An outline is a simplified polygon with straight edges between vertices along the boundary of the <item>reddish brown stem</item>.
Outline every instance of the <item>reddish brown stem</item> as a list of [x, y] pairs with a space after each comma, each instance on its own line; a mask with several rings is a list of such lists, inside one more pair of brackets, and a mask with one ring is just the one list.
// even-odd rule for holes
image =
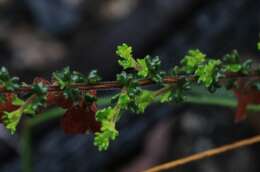
[[[106, 81], [91, 85], [87, 84], [72, 84], [71, 87], [77, 88], [81, 90], [81, 91], [90, 90], [103, 90], [118, 89], [122, 88], [122, 84], [121, 86], [120, 83], [116, 81]], [[168, 76], [163, 79], [163, 82], [167, 84], [170, 84], [175, 83], [180, 80], [184, 78], [188, 79], [189, 80], [195, 80], [195, 76], [193, 75], [189, 75], [191, 76], [180, 76], [172, 77]], [[260, 79], [260, 77], [255, 75], [246, 76], [242, 75], [228, 75], [228, 74], [221, 80], [232, 79], [247, 78], [256, 79]], [[19, 93], [20, 92], [27, 93], [32, 91], [32, 86], [30, 85], [26, 85], [28, 86], [23, 86], [16, 90], [15, 92]], [[154, 84], [154, 81], [147, 79], [142, 79], [138, 81], [140, 86], [145, 86]], [[53, 92], [57, 91], [61, 91], [61, 90], [58, 85], [54, 85], [54, 84], [48, 86], [48, 91], [52, 91]], [[4, 89], [4, 88], [0, 86], [0, 92], [11, 92]]]

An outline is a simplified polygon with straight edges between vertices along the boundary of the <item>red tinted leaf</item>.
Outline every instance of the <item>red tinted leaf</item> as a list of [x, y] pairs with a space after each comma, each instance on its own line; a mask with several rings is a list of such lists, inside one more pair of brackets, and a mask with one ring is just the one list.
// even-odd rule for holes
[[[50, 105], [56, 105], [67, 109], [71, 107], [73, 104], [74, 103], [67, 99], [66, 99], [62, 92], [48, 92], [47, 97], [47, 104]], [[36, 77], [33, 82], [34, 83], [40, 83], [40, 82], [44, 84], [49, 85], [52, 83], [50, 82], [49, 81], [45, 79], [40, 77]]]
[[17, 109], [19, 107], [12, 104], [13, 97], [16, 95], [12, 93], [6, 93], [4, 94], [5, 98], [5, 102], [0, 104], [0, 122], [2, 122], [3, 113], [4, 111], [11, 112]]
[[[56, 105], [64, 108], [67, 109], [67, 110], [61, 120], [61, 126], [64, 130], [65, 133], [72, 134], [81, 134], [85, 133], [89, 131], [95, 132], [100, 130], [100, 124], [96, 121], [95, 117], [96, 109], [97, 111], [96, 104], [94, 103], [90, 104], [84, 101], [83, 97], [79, 105], [73, 105], [72, 101], [68, 99], [66, 99], [62, 92], [48, 92], [47, 97], [47, 101], [48, 105]], [[41, 82], [44, 84], [48, 85], [52, 84], [48, 81], [42, 78], [38, 77], [34, 79], [34, 83], [37, 83]], [[90, 90], [89, 93], [93, 95], [97, 95], [95, 90]]]
[[[65, 133], [70, 134], [82, 134], [87, 132], [88, 131], [95, 132], [100, 130], [100, 124], [96, 121], [95, 117], [96, 109], [97, 111], [96, 105], [95, 103], [89, 104], [83, 101], [78, 105], [71, 106], [66, 112], [63, 117], [61, 121], [61, 126], [64, 130]], [[93, 95], [95, 95], [95, 91], [91, 91], [89, 92]]]
[[69, 107], [73, 106], [73, 102], [68, 99], [66, 99], [62, 92], [50, 92], [49, 94], [48, 92], [47, 99], [48, 105], [56, 105], [66, 109], [71, 108]]
[[239, 122], [245, 119], [246, 117], [246, 111], [247, 105], [252, 104], [260, 104], [260, 91], [255, 90], [251, 88], [248, 86], [246, 81], [240, 80], [236, 83], [238, 83], [238, 88], [233, 90], [237, 98], [238, 102], [237, 109], [235, 117], [235, 122]]
[[67, 111], [64, 115], [61, 121], [61, 125], [64, 130], [65, 133], [70, 134], [82, 134], [88, 132], [86, 131], [90, 131], [94, 132], [99, 131], [100, 126], [98, 122], [95, 119], [96, 108], [95, 104], [91, 104], [93, 105], [83, 106], [84, 107], [77, 105], [78, 106], [73, 106], [69, 109]]

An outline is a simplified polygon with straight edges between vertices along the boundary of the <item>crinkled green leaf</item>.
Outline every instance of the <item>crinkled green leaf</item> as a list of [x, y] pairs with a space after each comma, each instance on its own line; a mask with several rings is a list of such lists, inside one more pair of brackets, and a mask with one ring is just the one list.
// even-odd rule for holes
[[148, 76], [149, 72], [149, 70], [146, 64], [146, 60], [144, 59], [137, 59], [138, 69], [138, 75], [145, 78], [146, 77]]
[[16, 95], [15, 95], [12, 100], [12, 104], [16, 106], [21, 106], [25, 104], [25, 101], [21, 99]]
[[132, 51], [132, 47], [127, 45], [128, 44], [124, 43], [121, 45], [117, 46], [116, 54], [121, 58], [118, 61], [119, 64], [125, 69], [131, 68], [135, 68], [136, 66], [136, 62], [134, 58], [133, 59]]
[[215, 79], [217, 73], [216, 68], [217, 67], [221, 64], [221, 61], [219, 60], [212, 60], [212, 59], [208, 61], [208, 63], [203, 66], [197, 68], [196, 72], [195, 70], [195, 74], [198, 78], [198, 82], [201, 83], [202, 83], [206, 86], [204, 87], [210, 87], [213, 82]]
[[115, 139], [119, 134], [115, 127], [115, 123], [107, 121], [103, 121], [102, 124], [101, 130], [100, 132], [96, 132], [95, 135], [94, 141], [94, 145], [97, 146], [100, 151], [107, 150], [108, 146], [109, 146], [110, 140], [115, 140]]
[[80, 95], [80, 91], [78, 88], [74, 88], [70, 86], [73, 84], [82, 83], [87, 83], [87, 79], [80, 73], [75, 71], [71, 71], [69, 67], [66, 67], [60, 71], [54, 72], [53, 75], [53, 79], [56, 81], [59, 86], [63, 91], [64, 96], [68, 99], [72, 100], [73, 102], [78, 103]]
[[149, 55], [145, 57], [145, 62], [148, 69], [148, 74], [149, 76], [147, 77], [157, 83], [162, 83], [163, 77], [165, 76], [165, 72], [161, 71], [161, 62], [158, 56], [157, 56], [153, 58]]
[[92, 70], [88, 75], [87, 80], [89, 85], [90, 84], [96, 84], [103, 79], [98, 75], [98, 74], [97, 70]]
[[1, 85], [8, 91], [14, 91], [19, 88], [20, 88], [19, 79], [20, 78], [15, 77], [11, 77], [9, 73], [5, 67], [1, 67], [0, 72], [0, 85]]
[[23, 113], [24, 112], [20, 109], [17, 110], [12, 112], [4, 112], [3, 121], [4, 124], [7, 130], [12, 134], [14, 134], [16, 130], [18, 124], [20, 120]]
[[48, 87], [42, 83], [40, 81], [39, 83], [33, 84], [32, 89], [32, 91], [33, 93], [38, 95], [39, 96], [45, 96], [46, 95], [48, 91]]
[[225, 71], [230, 72], [239, 72], [242, 68], [243, 67], [239, 64], [229, 64], [231, 65], [227, 65], [225, 69]]
[[165, 93], [160, 96], [160, 102], [163, 103], [169, 102], [172, 101], [173, 96], [173, 92], [171, 91], [169, 91]]
[[151, 91], [143, 90], [140, 95], [135, 98], [135, 102], [138, 107], [140, 113], [143, 113], [148, 105], [153, 101], [155, 97], [154, 96], [152, 92]]
[[231, 52], [232, 53], [227, 54], [223, 57], [224, 71], [227, 72], [237, 72], [241, 71], [242, 67], [242, 65], [240, 63], [240, 57], [237, 51], [235, 50]]
[[201, 51], [197, 49], [195, 50], [189, 50], [187, 54], [181, 61], [181, 63], [184, 67], [185, 72], [189, 73], [193, 73], [197, 69], [198, 65], [204, 62], [206, 58], [206, 55], [201, 52]]
[[104, 121], [105, 120], [111, 120], [113, 118], [115, 111], [110, 105], [109, 107], [102, 109], [98, 110], [96, 113], [96, 120], [100, 122]]
[[119, 97], [118, 98], [118, 105], [121, 107], [119, 108], [126, 109], [128, 104], [129, 104], [130, 100], [129, 96], [125, 93], [121, 93]]
[[123, 86], [129, 86], [129, 85], [133, 79], [133, 75], [131, 74], [129, 74], [124, 71], [120, 72], [122, 73], [116, 75], [117, 79], [118, 82]]

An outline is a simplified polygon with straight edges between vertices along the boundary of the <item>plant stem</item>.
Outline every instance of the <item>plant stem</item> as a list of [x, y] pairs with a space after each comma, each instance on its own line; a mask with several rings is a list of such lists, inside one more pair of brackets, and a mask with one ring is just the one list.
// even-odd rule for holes
[[29, 126], [25, 122], [25, 126], [22, 131], [20, 144], [21, 152], [21, 164], [22, 172], [32, 172], [32, 160], [31, 143], [31, 130]]
[[[77, 88], [82, 91], [91, 90], [105, 90], [118, 89], [122, 88], [122, 85], [117, 81], [106, 81], [95, 84], [75, 84], [69, 85], [73, 88]], [[163, 83], [168, 84], [170, 84], [175, 83], [184, 78], [191, 81], [195, 80], [195, 76], [193, 75], [188, 75], [186, 76], [177, 76], [171, 77], [173, 76], [168, 76], [163, 79]], [[223, 80], [229, 79], [250, 78], [259, 79], [259, 76], [253, 75], [247, 75], [249, 76], [242, 75], [238, 75], [232, 76], [228, 75], [223, 78], [219, 81], [225, 81]], [[140, 79], [138, 82], [139, 85], [142, 86], [152, 85], [156, 83], [155, 82], [149, 79]], [[27, 86], [23, 86], [16, 90], [15, 92], [20, 92], [27, 93], [32, 91], [32, 86], [30, 85], [25, 85]], [[48, 91], [54, 91], [52, 92], [62, 91], [58, 85], [52, 84], [50, 85], [48, 85]], [[0, 92], [9, 92], [11, 91], [7, 91], [4, 87], [1, 86], [0, 88]]]
[[33, 170], [32, 156], [31, 143], [32, 138], [31, 133], [32, 129], [36, 126], [45, 122], [49, 121], [49, 120], [57, 118], [63, 115], [65, 111], [64, 109], [60, 108], [54, 108], [47, 111], [42, 114], [39, 114], [37, 118], [32, 118], [25, 121], [25, 125], [22, 131], [20, 143], [21, 153], [21, 164], [22, 172], [32, 172]]

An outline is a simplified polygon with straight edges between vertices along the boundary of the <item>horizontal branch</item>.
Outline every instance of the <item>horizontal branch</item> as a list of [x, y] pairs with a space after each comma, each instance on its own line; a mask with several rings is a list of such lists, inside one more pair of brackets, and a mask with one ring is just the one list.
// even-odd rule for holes
[[[103, 81], [105, 82], [100, 82], [96, 84], [72, 84], [71, 87], [80, 89], [81, 91], [92, 90], [100, 90], [117, 89], [122, 88], [122, 85], [117, 81]], [[165, 77], [163, 80], [164, 83], [175, 83], [179, 80], [183, 78], [184, 77]], [[154, 84], [154, 81], [147, 79], [141, 79], [143, 80], [139, 80], [138, 82], [140, 86], [145, 86]], [[27, 86], [23, 86], [16, 90], [16, 92], [31, 92], [32, 90], [32, 86], [30, 85], [25, 85]], [[58, 85], [49, 85], [48, 87], [48, 91], [61, 91], [61, 90]], [[1, 87], [0, 87], [0, 92], [10, 92]], [[193, 79], [195, 77], [191, 76], [188, 76], [189, 79]]]
[[196, 161], [207, 158], [215, 156], [229, 151], [237, 149], [243, 147], [255, 144], [260, 142], [260, 135], [259, 135], [239, 141], [235, 142], [236, 143], [229, 144], [216, 148], [212, 149], [199, 153], [183, 158], [170, 162], [156, 166], [150, 169], [143, 171], [146, 172], [159, 172], [171, 169], [173, 169], [182, 165], [183, 165]]
[[[122, 88], [122, 85], [117, 81], [105, 81], [95, 84], [71, 84], [70, 86], [74, 88], [77, 88], [82, 91], [93, 90], [103, 90], [118, 89]], [[163, 83], [168, 84], [172, 84], [177, 82], [184, 78], [191, 81], [196, 79], [194, 75], [189, 75], [191, 76], [178, 76], [174, 77], [168, 76], [163, 79]], [[230, 79], [249, 78], [260, 79], [260, 76], [255, 75], [249, 75], [247, 76], [243, 75], [239, 75], [235, 74], [237, 75], [227, 75], [219, 81], [227, 80], [225, 79]], [[151, 80], [147, 79], [140, 79], [138, 82], [139, 86], [144, 86], [151, 85], [155, 84], [155, 82]], [[27, 86], [23, 86], [16, 90], [15, 92], [21, 92], [25, 93], [33, 91], [32, 90], [32, 86], [30, 85], [25, 85]], [[54, 84], [52, 85], [48, 85], [48, 91], [54, 92], [58, 91], [62, 91], [61, 90], [58, 85]], [[6, 90], [2, 87], [0, 87], [0, 92], [11, 92]]]

